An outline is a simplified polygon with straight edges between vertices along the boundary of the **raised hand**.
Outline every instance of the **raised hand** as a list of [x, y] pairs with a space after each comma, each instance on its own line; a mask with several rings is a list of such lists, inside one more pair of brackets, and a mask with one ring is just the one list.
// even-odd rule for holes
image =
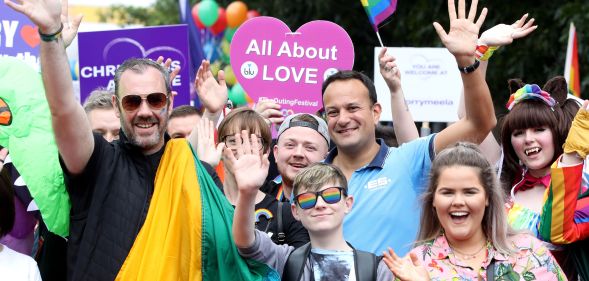
[[215, 146], [214, 132], [215, 128], [213, 122], [203, 117], [199, 122], [196, 127], [197, 140], [196, 151], [199, 159], [207, 163], [213, 167], [216, 167], [220, 161], [222, 153], [224, 147], [224, 143], [220, 143]]
[[397, 92], [401, 87], [401, 75], [396, 63], [394, 57], [387, 54], [387, 48], [382, 48], [378, 56], [379, 60], [379, 66], [380, 72], [388, 86], [391, 92]]
[[224, 72], [221, 69], [218, 74], [218, 83], [210, 69], [210, 61], [203, 60], [198, 70], [195, 81], [195, 87], [200, 100], [205, 109], [212, 113], [216, 113], [225, 108], [228, 98], [228, 92], [225, 80]]
[[281, 106], [270, 99], [266, 99], [257, 103], [253, 109], [260, 114], [260, 115], [266, 119], [269, 124], [267, 125], [275, 124], [279, 124], [284, 121], [284, 117], [280, 110]]
[[391, 270], [396, 278], [403, 281], [426, 281], [430, 280], [429, 275], [426, 268], [422, 266], [416, 255], [413, 253], [411, 253], [407, 256], [403, 258], [398, 257], [394, 251], [389, 247], [389, 253], [383, 251], [383, 259], [388, 268]]
[[68, 0], [63, 0], [61, 6], [62, 10], [60, 18], [64, 26], [61, 34], [64, 44], [66, 48], [71, 44], [73, 40], [76, 36], [78, 32], [79, 27], [82, 20], [83, 15], [78, 15], [71, 20], [69, 19], [68, 12]]
[[563, 163], [576, 163], [580, 162], [584, 159], [589, 155], [589, 101], [585, 100], [583, 104], [580, 108], [575, 117], [573, 121], [564, 145], [563, 147], [565, 154], [568, 158], [567, 154], [576, 153], [578, 156], [576, 161], [570, 161], [563, 158]]
[[435, 21], [433, 24], [435, 29], [446, 48], [458, 59], [460, 57], [469, 57], [473, 62], [479, 31], [485, 19], [487, 12], [486, 8], [483, 9], [479, 17], [475, 22], [478, 0], [473, 0], [467, 17], [465, 13], [465, 0], [458, 0], [458, 8], [456, 11], [454, 0], [448, 0], [448, 9], [450, 21], [450, 29], [448, 33], [446, 33], [441, 25]]
[[537, 25], [533, 25], [535, 20], [534, 17], [526, 22], [529, 14], [524, 14], [521, 18], [511, 25], [503, 24], [499, 24], [487, 30], [482, 33], [479, 39], [479, 43], [487, 46], [502, 46], [511, 44], [513, 40], [525, 37], [532, 32], [537, 29]]
[[237, 145], [235, 155], [232, 149], [226, 148], [223, 153], [226, 163], [226, 167], [234, 176], [238, 186], [239, 192], [244, 192], [253, 195], [257, 193], [260, 186], [262, 186], [266, 178], [269, 167], [268, 153], [263, 153], [263, 146], [258, 137], [254, 134], [249, 135], [248, 130], [244, 130], [239, 134], [235, 134]]
[[[172, 60], [171, 58], [167, 58], [164, 63], [164, 57], [160, 55], [156, 61], [158, 64], [162, 64], [165, 69], [169, 71], [169, 74], [170, 84], [178, 74], [180, 72], [181, 68], [182, 67], [178, 66], [172, 69], [171, 66]], [[178, 93], [175, 91], [171, 91], [172, 96], [176, 96]]]
[[[5, 4], [16, 11], [23, 14], [28, 17], [31, 21], [37, 25], [41, 33], [46, 34], [51, 34], [55, 33], [60, 29], [62, 21], [61, 22], [62, 8], [62, 1], [58, 0], [18, 0], [17, 2], [13, 2], [13, 0], [4, 0]], [[62, 0], [65, 4], [67, 12], [67, 0]]]

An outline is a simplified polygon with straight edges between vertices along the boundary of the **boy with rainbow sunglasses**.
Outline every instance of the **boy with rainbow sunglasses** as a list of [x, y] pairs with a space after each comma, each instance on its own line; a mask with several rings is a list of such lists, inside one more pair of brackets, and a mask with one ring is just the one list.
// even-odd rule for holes
[[[302, 222], [303, 226], [308, 230], [311, 242], [295, 251], [291, 246], [274, 244], [268, 236], [254, 229], [254, 213], [255, 197], [259, 186], [265, 181], [269, 163], [267, 155], [260, 152], [258, 138], [246, 131], [243, 131], [235, 136], [240, 139], [235, 155], [228, 148], [224, 152], [225, 161], [229, 161], [237, 182], [239, 191], [232, 228], [235, 243], [241, 256], [267, 264], [282, 275], [282, 280], [326, 280], [393, 280], [393, 276], [382, 260], [372, 254], [356, 250], [343, 239], [343, 219], [351, 210], [355, 198], [347, 195], [347, 180], [338, 168], [330, 164], [316, 163], [299, 172], [295, 177], [293, 185], [294, 202], [291, 206], [294, 217]], [[293, 260], [302, 260], [300, 265]]]

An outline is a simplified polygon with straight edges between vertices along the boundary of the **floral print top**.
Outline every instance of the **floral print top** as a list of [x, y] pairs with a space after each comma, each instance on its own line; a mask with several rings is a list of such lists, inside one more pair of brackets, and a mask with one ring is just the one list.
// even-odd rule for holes
[[487, 275], [486, 271], [490, 264], [491, 259], [495, 262], [494, 272], [494, 281], [505, 280], [513, 281], [518, 280], [567, 280], [561, 269], [547, 248], [536, 238], [527, 234], [518, 234], [512, 238], [513, 243], [518, 251], [508, 256], [500, 253], [496, 251], [490, 242], [487, 243], [487, 258], [483, 263], [480, 268], [472, 269], [464, 262], [456, 258], [447, 241], [444, 235], [440, 235], [436, 239], [428, 241], [412, 250], [417, 256], [428, 270], [431, 281], [444, 280], [451, 280], [455, 281], [470, 280], [487, 280]]

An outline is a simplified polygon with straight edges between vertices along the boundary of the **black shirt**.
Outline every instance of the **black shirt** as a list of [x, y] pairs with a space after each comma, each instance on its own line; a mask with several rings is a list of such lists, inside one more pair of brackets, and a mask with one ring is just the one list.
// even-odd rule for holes
[[300, 247], [310, 241], [307, 231], [301, 223], [294, 218], [291, 212], [291, 208], [289, 203], [282, 203], [282, 222], [283, 228], [282, 230], [286, 237], [284, 242], [280, 243], [278, 240], [278, 201], [267, 194], [262, 201], [255, 205], [256, 225], [256, 229], [267, 233], [275, 244], [287, 244], [296, 248]]
[[[114, 280], [129, 252], [145, 220], [154, 188], [155, 175], [165, 147], [151, 155], [143, 155], [141, 149], [131, 143], [121, 130], [120, 140], [109, 143], [100, 135], [94, 134], [94, 147], [93, 152], [82, 174], [74, 176], [68, 173], [64, 163], [60, 160], [63, 169], [66, 186], [71, 201], [70, 222], [70, 235], [68, 243], [68, 280]], [[209, 173], [215, 173], [210, 166], [205, 164]], [[165, 134], [165, 142], [169, 141], [169, 136]], [[216, 184], [221, 184], [217, 177]]]

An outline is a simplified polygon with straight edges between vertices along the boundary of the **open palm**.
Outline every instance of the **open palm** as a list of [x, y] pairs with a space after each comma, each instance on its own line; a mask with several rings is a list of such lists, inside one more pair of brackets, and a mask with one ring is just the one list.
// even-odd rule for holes
[[209, 61], [203, 60], [197, 72], [195, 83], [195, 87], [200, 100], [205, 108], [210, 112], [218, 112], [224, 108], [227, 102], [228, 94], [227, 86], [225, 80], [224, 73], [221, 69], [218, 74], [218, 83], [211, 71]]
[[473, 0], [467, 17], [465, 13], [465, 0], [458, 0], [458, 9], [455, 8], [454, 0], [448, 0], [448, 9], [450, 20], [450, 28], [448, 33], [445, 32], [442, 26], [438, 23], [434, 21], [434, 27], [442, 42], [451, 54], [452, 53], [455, 57], [462, 56], [474, 56], [475, 50], [477, 45], [478, 33], [485, 19], [487, 12], [486, 8], [483, 9], [479, 17], [475, 22], [478, 0]]

